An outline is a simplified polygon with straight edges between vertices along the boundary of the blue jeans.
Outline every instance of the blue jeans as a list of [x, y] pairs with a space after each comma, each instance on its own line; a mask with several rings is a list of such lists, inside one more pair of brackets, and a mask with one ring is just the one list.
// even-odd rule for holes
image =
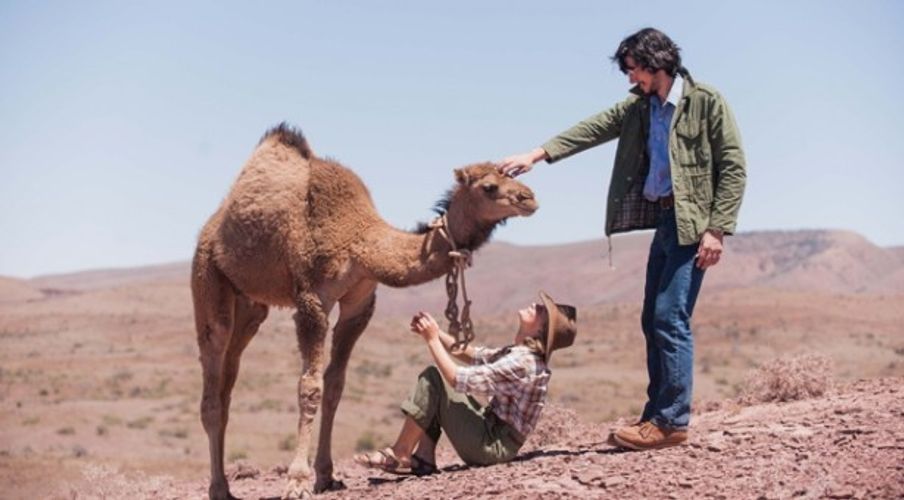
[[648, 399], [642, 415], [642, 420], [649, 420], [661, 428], [672, 429], [686, 429], [689, 424], [693, 377], [693, 340], [690, 323], [697, 296], [705, 273], [694, 264], [698, 244], [680, 246], [678, 242], [675, 214], [673, 209], [664, 209], [651, 245], [648, 259], [643, 307], [641, 321], [646, 344], [649, 384], [647, 390]]

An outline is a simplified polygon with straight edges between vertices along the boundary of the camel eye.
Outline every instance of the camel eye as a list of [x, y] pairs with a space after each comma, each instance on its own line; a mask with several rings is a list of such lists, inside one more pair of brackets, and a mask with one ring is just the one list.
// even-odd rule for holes
[[494, 194], [499, 191], [498, 190], [498, 186], [495, 184], [486, 184], [482, 186], [482, 187], [485, 193], [490, 194]]

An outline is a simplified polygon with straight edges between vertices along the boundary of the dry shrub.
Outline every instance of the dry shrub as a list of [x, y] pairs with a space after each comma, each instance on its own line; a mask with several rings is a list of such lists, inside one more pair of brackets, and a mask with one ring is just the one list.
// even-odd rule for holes
[[121, 472], [117, 468], [104, 465], [88, 464], [83, 469], [84, 481], [76, 487], [71, 487], [67, 495], [58, 495], [53, 498], [66, 498], [71, 500], [90, 499], [156, 498], [164, 496], [166, 491], [172, 488], [172, 478], [157, 476], [149, 476], [139, 473], [127, 475]]
[[582, 423], [575, 411], [563, 406], [547, 403], [536, 427], [527, 439], [528, 448], [543, 448], [551, 446], [569, 446], [573, 443], [591, 441], [599, 437], [601, 431], [592, 426]]
[[261, 472], [258, 468], [244, 462], [237, 462], [237, 463], [230, 465], [225, 472], [229, 481], [236, 481], [248, 479], [254, 479], [260, 476]]
[[378, 441], [380, 438], [371, 431], [368, 430], [361, 434], [358, 438], [355, 445], [355, 450], [358, 452], [366, 452], [376, 450]]
[[293, 432], [288, 434], [285, 434], [283, 438], [279, 440], [278, 445], [278, 449], [281, 451], [291, 451], [295, 450], [297, 442], [296, 436]]
[[763, 402], [781, 402], [801, 400], [824, 395], [832, 387], [831, 360], [823, 355], [813, 354], [806, 354], [792, 357], [777, 359], [762, 365], [747, 377], [739, 400], [741, 404], [748, 405]]

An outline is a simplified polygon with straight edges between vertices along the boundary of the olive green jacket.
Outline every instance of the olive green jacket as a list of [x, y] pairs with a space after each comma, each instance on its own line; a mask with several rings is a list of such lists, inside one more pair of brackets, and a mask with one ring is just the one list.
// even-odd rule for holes
[[[737, 126], [726, 101], [713, 88], [685, 78], [682, 95], [671, 122], [669, 145], [670, 168], [679, 241], [682, 246], [697, 243], [707, 229], [719, 229], [726, 235], [734, 232], [746, 182], [745, 159]], [[628, 98], [609, 109], [588, 118], [548, 141], [542, 146], [552, 163], [592, 147], [619, 138], [607, 201], [606, 235], [656, 227], [660, 210], [659, 204], [646, 200], [641, 193], [650, 167], [646, 149], [650, 115], [649, 99], [635, 87]]]

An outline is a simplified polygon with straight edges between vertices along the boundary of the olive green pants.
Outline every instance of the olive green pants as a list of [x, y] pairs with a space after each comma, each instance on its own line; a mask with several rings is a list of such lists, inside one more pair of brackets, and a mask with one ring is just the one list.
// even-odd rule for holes
[[508, 461], [515, 457], [523, 442], [518, 432], [509, 424], [496, 417], [492, 412], [482, 406], [472, 397], [455, 391], [446, 384], [436, 366], [430, 366], [421, 373], [411, 397], [400, 405], [402, 412], [413, 419], [425, 432], [428, 437], [436, 443], [444, 430], [453, 447], [464, 462], [469, 465], [489, 465]]

